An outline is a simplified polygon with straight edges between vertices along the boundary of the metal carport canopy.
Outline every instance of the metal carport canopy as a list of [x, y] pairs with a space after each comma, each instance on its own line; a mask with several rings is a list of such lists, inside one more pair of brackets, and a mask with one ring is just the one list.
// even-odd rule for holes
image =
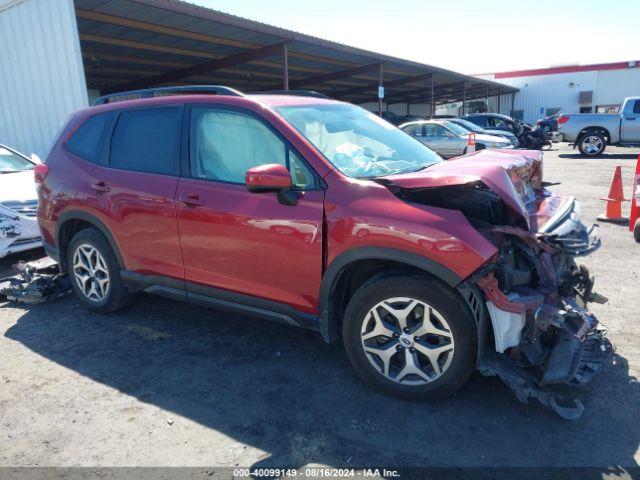
[[223, 84], [245, 92], [266, 90], [301, 89], [314, 90], [338, 99], [355, 103], [376, 102], [380, 83], [385, 87], [385, 103], [423, 103], [436, 104], [514, 93], [518, 89], [499, 83], [464, 75], [428, 65], [367, 51], [175, 0], [74, 0], [85, 73], [88, 87], [106, 93], [164, 85]]

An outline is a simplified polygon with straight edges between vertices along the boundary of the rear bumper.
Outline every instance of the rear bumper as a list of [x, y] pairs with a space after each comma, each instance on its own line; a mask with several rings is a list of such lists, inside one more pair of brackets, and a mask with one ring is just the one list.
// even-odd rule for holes
[[60, 262], [59, 255], [59, 250], [45, 242], [43, 242], [43, 246], [46, 254], [51, 258], [57, 262], [59, 263]]

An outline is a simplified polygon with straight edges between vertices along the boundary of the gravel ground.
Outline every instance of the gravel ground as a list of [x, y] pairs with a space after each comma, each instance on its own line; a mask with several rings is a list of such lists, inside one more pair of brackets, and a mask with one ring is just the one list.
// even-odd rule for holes
[[[521, 404], [498, 379], [474, 375], [468, 385], [455, 395], [441, 401], [419, 404], [390, 399], [372, 392], [357, 378], [339, 344], [327, 345], [314, 333], [144, 295], [127, 310], [107, 316], [87, 314], [72, 296], [41, 306], [0, 305], [0, 466], [302, 466], [310, 463], [337, 466], [395, 465], [400, 466], [589, 466], [615, 472], [615, 467], [637, 466], [640, 459], [640, 424], [636, 413], [640, 404], [637, 282], [640, 271], [639, 247], [625, 227], [606, 224], [601, 226], [602, 249], [584, 262], [596, 276], [596, 290], [610, 298], [607, 305], [593, 305], [593, 310], [609, 328], [617, 349], [615, 363], [579, 393], [587, 409], [581, 420], [568, 423], [536, 403]], [[630, 194], [636, 151], [610, 148], [601, 159], [582, 160], [564, 144], [545, 154], [545, 179], [560, 183], [552, 188], [582, 199], [584, 222], [592, 222], [601, 211], [615, 165], [622, 165], [626, 196]], [[0, 270], [17, 261], [16, 257], [3, 260]]]

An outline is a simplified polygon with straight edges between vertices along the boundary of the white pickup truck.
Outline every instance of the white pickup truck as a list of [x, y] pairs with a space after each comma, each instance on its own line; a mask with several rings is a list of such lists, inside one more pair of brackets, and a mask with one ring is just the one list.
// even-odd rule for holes
[[604, 152], [606, 145], [635, 146], [640, 146], [640, 97], [629, 97], [624, 100], [618, 114], [561, 114], [558, 119], [558, 132], [562, 134], [564, 139], [574, 144], [583, 156], [596, 156]]

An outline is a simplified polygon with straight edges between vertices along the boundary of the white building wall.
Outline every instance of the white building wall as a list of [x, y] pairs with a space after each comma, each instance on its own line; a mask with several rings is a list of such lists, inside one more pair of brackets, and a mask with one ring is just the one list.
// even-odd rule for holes
[[[519, 88], [514, 104], [514, 110], [523, 110], [523, 120], [528, 123], [533, 123], [545, 115], [548, 108], [560, 108], [563, 113], [578, 113], [581, 106], [591, 106], [594, 112], [599, 105], [620, 104], [626, 96], [640, 96], [640, 68], [627, 68], [618, 70], [587, 71], [505, 78], [495, 78], [494, 74], [482, 75], [478, 77], [496, 81]], [[579, 96], [580, 91], [593, 91], [592, 103], [585, 105], [580, 105]], [[500, 113], [511, 115], [511, 102], [510, 95], [504, 96], [501, 104]], [[497, 111], [497, 101], [493, 98], [490, 102], [490, 111]]]
[[640, 68], [631, 68], [623, 70], [605, 70], [598, 72], [597, 89], [594, 93], [594, 105], [605, 105], [620, 104], [624, 98], [634, 96], [640, 96]]
[[87, 92], [74, 9], [73, 0], [0, 0], [0, 142], [16, 148], [26, 154], [35, 153], [44, 158], [54, 137], [65, 118], [72, 112], [88, 105]]

